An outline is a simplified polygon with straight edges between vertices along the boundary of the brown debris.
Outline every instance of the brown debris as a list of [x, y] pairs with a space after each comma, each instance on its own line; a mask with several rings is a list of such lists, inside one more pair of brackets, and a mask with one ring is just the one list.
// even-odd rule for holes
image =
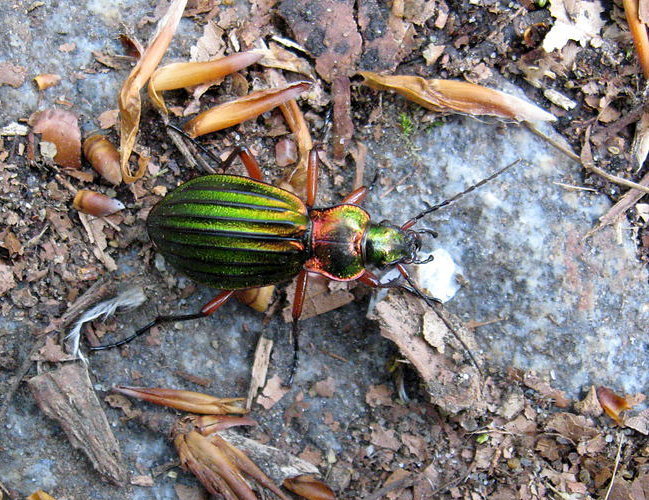
[[120, 168], [120, 158], [119, 153], [113, 144], [104, 136], [100, 134], [95, 134], [86, 138], [83, 143], [83, 151], [84, 155], [95, 171], [99, 173], [105, 180], [114, 185], [120, 184], [122, 179]]
[[528, 387], [538, 392], [543, 396], [553, 400], [555, 405], [560, 408], [566, 408], [570, 406], [571, 400], [567, 398], [565, 392], [551, 387], [549, 383], [542, 379], [532, 372], [526, 372], [523, 376], [523, 383]]
[[9, 62], [2, 62], [0, 65], [0, 85], [8, 85], [17, 88], [23, 85], [26, 78], [27, 70], [23, 67], [15, 65]]
[[337, 76], [350, 76], [354, 69], [361, 53], [362, 39], [357, 29], [353, 11], [354, 5], [353, 0], [323, 0], [315, 3], [309, 0], [283, 0], [279, 7], [279, 12], [289, 25], [298, 43], [307, 48], [316, 59], [316, 72], [329, 83]]
[[313, 390], [315, 394], [321, 397], [332, 398], [335, 392], [336, 384], [335, 378], [331, 377], [327, 377], [327, 379], [317, 382], [314, 385]]
[[53, 108], [37, 112], [30, 117], [29, 122], [35, 133], [41, 134], [43, 142], [53, 143], [56, 147], [56, 154], [54, 158], [55, 163], [64, 167], [76, 169], [80, 168], [81, 164], [81, 136], [77, 117], [74, 113], [64, 110]]
[[58, 85], [61, 79], [61, 76], [57, 74], [40, 74], [33, 78], [39, 90], [44, 90], [51, 87]]
[[257, 395], [260, 388], [266, 384], [267, 373], [270, 362], [270, 355], [272, 351], [273, 341], [261, 335], [257, 344], [251, 373], [251, 378], [248, 393], [246, 400], [246, 409], [251, 410], [252, 402]]
[[119, 446], [93, 388], [86, 369], [82, 363], [67, 363], [60, 366], [54, 370], [32, 378], [27, 382], [39, 407], [47, 416], [56, 420], [64, 430], [71, 444], [85, 453], [102, 477], [118, 485], [123, 485], [126, 480], [126, 472], [123, 466]]
[[149, 388], [139, 387], [117, 386], [112, 389], [122, 394], [141, 399], [156, 404], [178, 409], [188, 412], [207, 415], [221, 415], [230, 413], [241, 414], [247, 413], [247, 410], [233, 403], [241, 402], [244, 398], [219, 398], [201, 393], [190, 391], [161, 388]]
[[[337, 283], [320, 276], [310, 275], [303, 307], [302, 320], [317, 316], [338, 308], [353, 301], [354, 297], [347, 289], [347, 285], [343, 283]], [[292, 322], [292, 305], [288, 304], [283, 310], [283, 317], [286, 322]], [[293, 297], [295, 293], [295, 281], [286, 289], [287, 297]]]
[[308, 500], [335, 500], [336, 497], [331, 489], [323, 482], [309, 475], [303, 475], [295, 477], [284, 479], [283, 486], [290, 491]]
[[77, 210], [86, 214], [92, 215], [96, 217], [104, 217], [124, 209], [124, 205], [118, 200], [96, 192], [88, 190], [79, 190], [75, 196], [73, 203], [73, 207]]
[[257, 403], [264, 407], [267, 410], [273, 407], [283, 396], [289, 392], [289, 389], [282, 385], [281, 379], [276, 375], [267, 381], [267, 382], [262, 393], [257, 398]]
[[[485, 401], [481, 391], [481, 381], [475, 367], [468, 365], [458, 366], [448, 357], [432, 347], [421, 337], [422, 319], [426, 311], [419, 299], [403, 294], [391, 293], [376, 306], [375, 312], [370, 317], [379, 321], [382, 336], [395, 342], [402, 353], [418, 372], [424, 383], [432, 402], [450, 413], [455, 413], [468, 409], [480, 412], [484, 409]], [[452, 335], [443, 322], [435, 316], [436, 328], [442, 329], [444, 337]], [[464, 328], [464, 335], [471, 334]], [[469, 346], [474, 342], [468, 341]]]

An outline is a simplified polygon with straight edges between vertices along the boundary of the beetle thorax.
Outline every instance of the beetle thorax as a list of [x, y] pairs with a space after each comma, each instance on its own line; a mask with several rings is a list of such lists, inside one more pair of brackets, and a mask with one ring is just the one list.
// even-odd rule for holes
[[410, 262], [414, 261], [421, 246], [421, 240], [419, 236], [415, 231], [403, 230], [396, 226], [382, 223], [380, 224], [371, 224], [367, 231], [365, 239], [364, 255], [366, 264], [371, 264], [380, 268], [402, 262]]

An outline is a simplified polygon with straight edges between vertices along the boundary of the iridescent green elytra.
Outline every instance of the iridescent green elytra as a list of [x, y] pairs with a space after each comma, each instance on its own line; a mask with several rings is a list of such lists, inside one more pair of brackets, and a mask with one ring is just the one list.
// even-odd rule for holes
[[209, 175], [194, 179], [176, 188], [153, 208], [147, 220], [148, 232], [156, 248], [171, 265], [196, 281], [222, 290], [232, 290], [264, 286], [290, 280], [303, 269], [340, 281], [358, 280], [369, 264], [381, 267], [395, 263], [414, 259], [420, 240], [416, 233], [388, 225], [371, 223], [369, 213], [354, 204], [342, 204], [326, 208], [309, 210], [301, 200], [290, 192], [250, 178], [233, 175]]
[[289, 280], [301, 270], [308, 256], [306, 239], [309, 220], [304, 203], [292, 193], [250, 178], [232, 175], [209, 175], [190, 180], [171, 192], [152, 209], [147, 220], [148, 232], [157, 249], [171, 265], [198, 282], [222, 289], [231, 290], [269, 285]]

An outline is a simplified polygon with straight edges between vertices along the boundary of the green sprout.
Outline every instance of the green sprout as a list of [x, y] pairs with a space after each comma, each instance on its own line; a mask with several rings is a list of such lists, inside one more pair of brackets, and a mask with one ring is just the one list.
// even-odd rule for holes
[[405, 137], [408, 137], [414, 132], [415, 126], [410, 116], [404, 112], [401, 112], [398, 117], [398, 123]]
[[477, 436], [476, 439], [477, 444], [482, 444], [486, 443], [489, 439], [489, 434], [487, 433], [482, 433]]

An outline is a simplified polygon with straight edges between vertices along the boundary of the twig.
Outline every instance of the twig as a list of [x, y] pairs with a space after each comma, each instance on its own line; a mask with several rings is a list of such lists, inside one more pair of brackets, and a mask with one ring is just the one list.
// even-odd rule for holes
[[188, 144], [182, 137], [180, 132], [169, 126], [169, 119], [162, 113], [160, 113], [163, 118], [164, 125], [168, 135], [191, 169], [196, 171], [196, 167], [199, 166], [206, 172], [211, 174], [215, 173], [214, 168], [209, 165], [199, 154], [192, 153], [189, 148]]
[[640, 21], [638, 12], [639, 8], [639, 0], [623, 0], [623, 5], [626, 17], [636, 50], [641, 68], [645, 78], [649, 78], [649, 39], [647, 35], [647, 31], [645, 25]]
[[624, 186], [642, 191], [645, 193], [649, 193], [649, 188], [638, 183], [613, 175], [590, 163], [582, 162], [579, 156], [569, 150], [559, 143], [542, 132], [532, 125], [526, 122], [526, 126], [530, 131], [546, 140], [546, 141], [569, 157], [582, 165], [585, 169], [590, 171], [615, 184]]
[[611, 174], [593, 165], [583, 164], [584, 168], [591, 171], [596, 174], [613, 183], [624, 186], [641, 191], [645, 194], [649, 193], [649, 187], [643, 185]]
[[[615, 205], [610, 208], [607, 213], [600, 217], [598, 225], [586, 234], [585, 238], [587, 238], [599, 230], [613, 223], [621, 217], [624, 213], [638, 202], [646, 193], [642, 191], [633, 189], [626, 192]], [[640, 180], [640, 185], [649, 186], [649, 172]]]
[[619, 465], [621, 453], [621, 448], [624, 440], [624, 436], [622, 434], [618, 434], [618, 439], [619, 439], [614, 468], [609, 486], [605, 495], [604, 500], [608, 500], [612, 489]]
[[417, 475], [413, 477], [412, 476], [391, 482], [363, 499], [366, 500], [377, 500], [381, 498], [390, 492], [396, 489], [402, 488], [404, 489], [412, 486], [421, 478]]
[[529, 122], [524, 122], [524, 124], [531, 132], [540, 137], [546, 141], [551, 145], [564, 154], [575, 161], [581, 163], [580, 157], [566, 147], [542, 132], [532, 124]]

